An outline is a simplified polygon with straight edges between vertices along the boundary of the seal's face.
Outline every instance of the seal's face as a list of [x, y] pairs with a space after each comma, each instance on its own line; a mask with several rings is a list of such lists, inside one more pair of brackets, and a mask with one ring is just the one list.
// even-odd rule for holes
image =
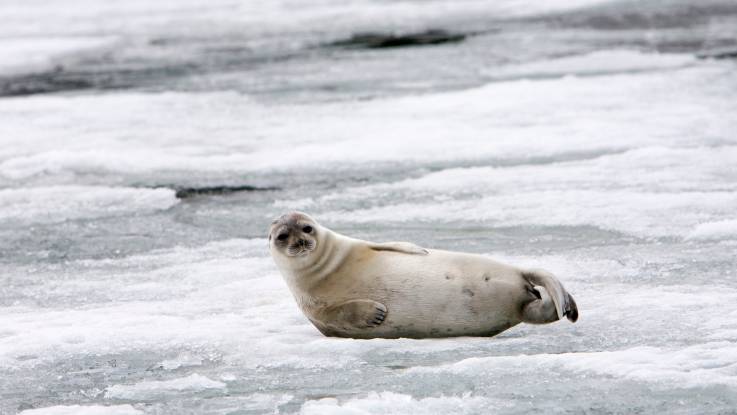
[[318, 227], [315, 221], [306, 214], [299, 212], [291, 212], [280, 217], [274, 220], [271, 225], [269, 235], [269, 243], [271, 248], [289, 257], [298, 257], [307, 256], [317, 248], [318, 241], [317, 237]]

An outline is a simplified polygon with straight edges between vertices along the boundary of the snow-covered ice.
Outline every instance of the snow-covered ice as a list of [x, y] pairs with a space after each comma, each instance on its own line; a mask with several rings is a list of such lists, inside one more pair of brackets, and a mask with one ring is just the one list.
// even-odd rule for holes
[[[63, 0], [58, 2], [9, 0], [0, 4], [0, 51], [0, 198], [0, 414], [160, 414], [301, 413], [305, 414], [732, 413], [737, 405], [737, 70], [729, 52], [737, 51], [737, 6], [726, 0], [627, 3], [623, 0], [386, 2], [366, 0], [244, 2]], [[424, 246], [480, 253], [514, 264], [548, 269], [560, 277], [579, 303], [582, 318], [575, 324], [519, 325], [494, 338], [359, 340], [325, 338], [302, 316], [267, 252], [266, 230], [271, 219], [289, 209], [303, 209], [337, 231], [372, 240], [410, 240]], [[466, 35], [462, 41], [419, 47], [363, 49], [332, 44], [360, 33], [413, 34], [432, 29]]]
[[0, 222], [14, 222], [45, 223], [62, 222], [79, 218], [92, 218], [149, 212], [155, 210], [166, 210], [178, 202], [173, 189], [141, 189], [121, 187], [81, 186], [50, 186], [0, 190]]
[[105, 394], [107, 398], [125, 400], [136, 400], [143, 401], [155, 399], [162, 395], [180, 392], [197, 392], [212, 389], [225, 389], [225, 383], [219, 381], [215, 381], [203, 376], [197, 374], [193, 374], [183, 378], [161, 381], [146, 381], [132, 385], [115, 385], [108, 388]]
[[21, 415], [141, 415], [143, 412], [134, 408], [130, 405], [112, 405], [108, 406], [96, 405], [88, 405], [84, 406], [78, 405], [71, 405], [67, 406], [55, 406], [36, 409], [31, 409], [20, 412]]

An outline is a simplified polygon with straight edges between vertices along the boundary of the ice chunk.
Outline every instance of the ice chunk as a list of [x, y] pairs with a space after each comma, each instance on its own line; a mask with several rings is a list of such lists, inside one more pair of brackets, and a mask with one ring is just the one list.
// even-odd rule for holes
[[68, 220], [117, 216], [125, 214], [144, 213], [167, 209], [178, 202], [174, 190], [164, 188], [152, 189], [121, 187], [89, 186], [53, 186], [0, 190], [0, 222], [43, 223], [53, 223]]
[[175, 358], [162, 361], [160, 366], [167, 370], [174, 370], [182, 367], [197, 366], [202, 365], [202, 359], [199, 357], [189, 353], [182, 353]]
[[96, 37], [70, 36], [48, 38], [38, 37], [0, 38], [0, 47], [3, 51], [3, 58], [0, 62], [0, 75], [8, 76], [15, 73], [28, 72], [32, 73], [51, 69], [58, 63], [56, 59], [64, 55], [88, 52], [110, 44], [115, 41], [115, 37]]
[[334, 398], [327, 398], [309, 401], [302, 406], [300, 414], [306, 415], [353, 414], [357, 415], [368, 414], [425, 414], [429, 415], [442, 413], [465, 414], [488, 412], [490, 407], [509, 406], [510, 402], [505, 402], [495, 399], [473, 396], [469, 393], [463, 396], [445, 396], [422, 398], [418, 399], [406, 394], [390, 392], [370, 392], [367, 397], [350, 399], [342, 402]]
[[663, 388], [678, 387], [701, 387], [711, 385], [737, 386], [737, 351], [731, 342], [709, 342], [682, 348], [636, 347], [624, 350], [577, 353], [527, 355], [486, 357], [465, 359], [459, 362], [437, 367], [410, 368], [409, 373], [450, 373], [474, 376], [482, 376], [487, 373], [528, 368], [551, 370], [567, 370], [577, 372], [589, 372], [621, 378], [647, 382]]
[[130, 405], [113, 405], [109, 406], [97, 405], [90, 405], [86, 406], [76, 405], [71, 405], [69, 406], [55, 406], [21, 411], [18, 415], [136, 415], [143, 414], [143, 412], [135, 409]]
[[[647, 147], [571, 161], [523, 164], [514, 166], [453, 168], [437, 171], [415, 178], [356, 187], [323, 196], [313, 202], [313, 206], [323, 206], [329, 211], [314, 216], [328, 220], [375, 222], [431, 221], [436, 222], [473, 221], [492, 226], [543, 225], [548, 226], [580, 226], [587, 225], [643, 237], [673, 236], [712, 239], [734, 234], [732, 222], [720, 222], [716, 225], [701, 224], [706, 221], [718, 221], [726, 217], [730, 218], [737, 207], [737, 187], [731, 161], [737, 159], [737, 147], [733, 146], [681, 148]], [[328, 210], [337, 200], [343, 205], [364, 206], [361, 210]], [[289, 205], [289, 201], [281, 201], [279, 205]], [[662, 221], [664, 213], [669, 221]]]
[[[464, 221], [484, 222], [488, 226], [543, 225], [548, 226], [568, 226], [589, 225], [642, 237], [687, 236], [691, 228], [704, 219], [716, 218], [737, 208], [737, 192], [683, 192], [665, 193], [630, 191], [578, 190], [542, 191], [536, 192], [524, 192], [450, 201], [431, 201], [423, 203], [396, 203], [367, 209], [348, 211], [331, 211], [319, 216], [333, 221], [374, 222], [401, 222], [412, 221], [450, 223]], [[661, 220], [664, 214], [668, 215], [669, 222]]]
[[161, 381], [146, 381], [130, 385], [121, 384], [112, 386], [108, 388], [105, 394], [107, 398], [117, 399], [140, 400], [148, 400], [168, 394], [180, 392], [193, 392], [214, 389], [225, 390], [226, 384], [222, 382], [212, 380], [204, 376], [197, 374], [193, 374], [183, 378]]
[[688, 239], [701, 240], [709, 240], [732, 239], [737, 238], [737, 220], [721, 220], [719, 221], [709, 222], [698, 224], [691, 232], [688, 236]]
[[541, 61], [486, 70], [491, 77], [498, 78], [544, 77], [572, 75], [599, 75], [611, 73], [620, 73], [681, 68], [696, 62], [696, 57], [688, 54], [659, 54], [647, 53], [631, 50], [601, 50], [591, 53]]

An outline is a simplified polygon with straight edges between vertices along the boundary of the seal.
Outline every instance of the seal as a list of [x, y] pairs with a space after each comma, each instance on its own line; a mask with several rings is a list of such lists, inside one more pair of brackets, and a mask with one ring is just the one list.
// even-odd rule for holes
[[273, 221], [269, 231], [269, 247], [273, 258], [301, 310], [317, 329], [326, 336], [358, 338], [418, 338], [464, 336], [493, 336], [522, 322], [537, 324], [551, 323], [565, 317], [573, 323], [579, 317], [575, 301], [556, 277], [544, 270], [523, 269], [497, 262], [483, 255], [428, 249], [406, 242], [377, 243], [351, 238], [332, 231], [302, 212], [290, 212]]

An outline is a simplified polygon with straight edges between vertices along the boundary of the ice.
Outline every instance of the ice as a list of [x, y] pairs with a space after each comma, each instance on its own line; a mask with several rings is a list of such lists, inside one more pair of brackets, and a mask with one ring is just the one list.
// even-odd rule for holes
[[226, 385], [222, 382], [212, 380], [204, 376], [193, 374], [184, 378], [163, 381], [148, 381], [139, 383], [132, 385], [114, 385], [108, 388], [105, 395], [108, 398], [130, 400], [150, 400], [155, 399], [163, 395], [180, 392], [194, 392], [212, 389], [225, 389]]
[[733, 388], [737, 379], [737, 367], [735, 363], [735, 350], [731, 342], [711, 342], [700, 345], [679, 349], [640, 347], [610, 352], [597, 352], [566, 354], [517, 355], [511, 356], [480, 358], [470, 358], [445, 367], [429, 368], [412, 368], [409, 373], [441, 373], [446, 372], [469, 376], [482, 376], [506, 369], [508, 370], [525, 371], [534, 366], [535, 370], [587, 372], [648, 382], [655, 388], [670, 388], [680, 386], [701, 387], [707, 385], [722, 385]]
[[0, 63], [0, 75], [5, 76], [28, 71], [33, 72], [40, 72], [53, 69], [59, 57], [71, 54], [89, 53], [115, 42], [115, 38], [87, 38], [81, 37], [53, 38], [0, 38], [0, 46], [3, 50], [3, 59]]
[[51, 223], [84, 218], [96, 218], [154, 211], [167, 209], [178, 203], [174, 191], [170, 189], [141, 189], [122, 187], [86, 186], [53, 186], [18, 189], [10, 189], [0, 190], [0, 222], [31, 223]]
[[[248, 34], [265, 33], [273, 36], [285, 33], [336, 30], [351, 28], [367, 30], [373, 28], [403, 28], [457, 20], [461, 18], [477, 15], [487, 18], [502, 18], [532, 16], [560, 12], [611, 3], [611, 0], [550, 1], [543, 4], [528, 0], [511, 0], [490, 3], [482, 0], [468, 0], [460, 7], [448, 0], [439, 1], [431, 9], [415, 2], [384, 3], [367, 0], [340, 1], [336, 0], [313, 2], [306, 7], [296, 7], [292, 1], [277, 1], [265, 3], [236, 3], [226, 0], [213, 1], [208, 8], [193, 0], [181, 1], [170, 0], [153, 3], [138, 0], [127, 2], [123, 5], [115, 3], [100, 3], [93, 0], [68, 0], [62, 4], [42, 4], [38, 2], [6, 2], [0, 9], [9, 21], [0, 34], [20, 34], [28, 36], [51, 32], [77, 34], [83, 33], [116, 32], [127, 35], [150, 31], [156, 33], [165, 28], [168, 35], [186, 33], [185, 29], [176, 27], [176, 21], [183, 21], [195, 26], [198, 31], [227, 31], [239, 23]], [[220, 21], [221, 27], [202, 27], [210, 21]]]
[[[215, 331], [224, 330], [222, 335], [233, 336], [238, 327], [247, 328], [239, 322], [262, 307], [266, 312], [273, 303], [291, 304], [274, 297], [269, 291], [282, 286], [281, 280], [273, 275], [273, 268], [266, 258], [252, 258], [244, 264], [238, 260], [237, 252], [248, 246], [249, 241], [231, 241], [200, 249], [168, 252], [148, 258], [153, 262], [143, 271], [140, 267], [149, 259], [140, 257], [119, 261], [86, 261], [79, 267], [88, 271], [65, 276], [53, 267], [45, 274], [49, 284], [39, 292], [27, 292], [28, 298], [48, 304], [75, 302], [87, 310], [45, 308], [39, 319], [28, 319], [25, 311], [30, 303], [7, 308], [5, 326], [10, 330], [0, 342], [0, 364], [13, 356], [31, 354], [39, 359], [26, 360], [25, 364], [37, 364], [39, 360], [54, 358], [53, 353], [72, 353], [93, 349], [103, 353], [133, 349], [143, 346], [165, 348], [184, 342], [192, 344], [199, 337], [206, 346], [206, 339]], [[222, 309], [228, 301], [240, 303], [242, 294], [234, 288], [249, 286], [256, 283], [252, 278], [268, 282], [260, 293], [260, 298], [251, 298], [253, 310], [245, 315], [232, 315], [224, 319], [213, 314]], [[251, 278], [244, 280], [238, 270], [245, 265], [252, 271]], [[184, 313], [159, 314], [168, 307], [180, 308]], [[237, 257], [232, 259], [221, 257], [228, 250]], [[202, 284], [212, 284], [211, 290], [202, 290]], [[154, 270], [159, 275], [152, 280], [150, 272]], [[110, 272], [117, 269], [112, 280]], [[27, 270], [17, 270], [19, 276]], [[259, 275], [267, 270], [266, 277]], [[22, 333], [32, 333], [28, 338]]]
[[[435, 200], [430, 203], [401, 203], [350, 212], [327, 212], [323, 217], [340, 222], [357, 222], [351, 219], [358, 215], [358, 222], [405, 222], [413, 220], [424, 222], [450, 222], [469, 221], [480, 222], [499, 227], [529, 224], [541, 226], [579, 226], [590, 225], [606, 230], [616, 231], [641, 237], [686, 236], [704, 233], [704, 226], [700, 222], [713, 220], [732, 213], [737, 207], [737, 196], [730, 192], [713, 192], [647, 193], [627, 191], [582, 191], [553, 191], [520, 192], [513, 195], [499, 195], [477, 199], [445, 201]], [[663, 214], [669, 215], [669, 223], [663, 223], [660, 219]]]
[[469, 414], [489, 411], [491, 407], [504, 406], [509, 406], [509, 402], [497, 402], [488, 399], [468, 395], [457, 397], [444, 397], [416, 399], [409, 395], [387, 392], [371, 393], [365, 398], [354, 398], [342, 403], [334, 398], [327, 398], [306, 402], [300, 410], [300, 414], [310, 415], [323, 414], [347, 414], [356, 415], [381, 413], [386, 414], [427, 414], [448, 413]]
[[202, 365], [202, 360], [200, 357], [189, 354], [181, 354], [174, 359], [165, 360], [161, 362], [161, 366], [166, 370], [173, 370], [178, 369], [182, 367], [193, 366], [198, 366]]
[[[737, 148], [732, 146], [709, 148], [673, 149], [649, 147], [577, 161], [538, 165], [533, 164], [509, 167], [478, 167], [449, 169], [389, 184], [377, 184], [353, 189], [348, 193], [324, 195], [320, 201], [329, 206], [332, 200], [351, 198], [361, 206], [379, 205], [355, 212], [328, 211], [322, 216], [337, 221], [383, 222], [420, 220], [437, 222], [474, 221], [489, 223], [499, 226], [514, 226], [522, 224], [553, 225], [589, 225], [643, 237], [674, 236], [693, 238], [730, 236], [730, 221], [713, 226], [705, 222], [731, 217], [737, 206], [734, 196], [735, 176], [730, 163], [737, 158]], [[391, 203], [396, 200], [417, 199], [416, 203]], [[388, 204], [382, 201], [388, 195], [401, 195], [401, 199], [393, 196]], [[668, 223], [661, 220], [663, 213], [669, 215]], [[720, 227], [719, 234], [711, 230]]]
[[[348, 170], [357, 164], [490, 163], [506, 160], [519, 162], [589, 156], [649, 146], [671, 146], [676, 151], [691, 146], [691, 133], [705, 136], [699, 146], [710, 147], [734, 144], [735, 120], [725, 114], [737, 112], [737, 106], [728, 91], [736, 87], [729, 64], [710, 63], [694, 68], [685, 68], [672, 73], [625, 74], [588, 78], [502, 82], [468, 90], [363, 102], [279, 106], [265, 105], [231, 93], [184, 94], [172, 93], [156, 95], [130, 93], [71, 97], [33, 97], [0, 104], [2, 142], [15, 144], [0, 151], [0, 176], [12, 181], [33, 179], [63, 183], [96, 180], [123, 180], [131, 184], [157, 177], [173, 176], [175, 181], [285, 171], [297, 168], [313, 170], [327, 164]], [[69, 136], [62, 151], [58, 148], [56, 139], [61, 133]], [[195, 145], [205, 131], [219, 131], [207, 136], [207, 145]], [[117, 110], [96, 114], [95, 107], [113, 107]], [[136, 119], [136, 129], [128, 130], [126, 125]], [[146, 117], [151, 113], [164, 113], [163, 117]], [[20, 144], [15, 137], [31, 136]], [[268, 136], [269, 146], [258, 145]]]
[[[634, 7], [627, 1], [337, 1], [294, 2], [174, 1], [8, 0], [1, 3], [0, 124], [0, 413], [148, 414], [497, 413], [732, 413], [737, 405], [737, 270], [734, 253], [737, 246], [737, 82], [733, 58], [737, 8], [730, 1], [646, 1]], [[324, 337], [301, 312], [270, 257], [266, 232], [272, 219], [292, 209], [304, 210], [328, 227], [353, 237], [379, 241], [407, 240], [429, 248], [473, 252], [521, 267], [545, 268], [556, 275], [579, 303], [580, 320], [539, 326], [521, 324], [493, 338], [353, 340]], [[414, 34], [433, 29], [466, 36], [462, 41], [429, 46], [373, 49], [330, 44], [363, 32], [385, 35]]]
[[692, 232], [688, 236], [689, 239], [700, 239], [704, 240], [715, 239], [733, 239], [737, 238], [737, 220], [723, 220], [719, 221], [702, 223], [695, 227]]
[[[607, 283], [605, 291], [596, 282], [606, 273], [625, 278], [643, 269], [605, 261], [584, 262], [581, 258], [523, 258], [499, 254], [498, 258], [532, 266], [536, 260], [563, 276], [568, 288], [576, 294], [585, 318], [577, 326], [521, 327], [498, 339], [400, 340], [361, 341], [323, 338], [300, 314], [269, 258], [258, 247], [266, 243], [264, 239], [221, 242], [194, 249], [174, 248], [136, 257], [69, 264], [64, 267], [76, 271], [74, 276], [61, 274], [54, 267], [36, 274], [44, 283], [47, 309], [22, 304], [4, 308], [4, 330], [0, 350], [0, 364], [5, 370], [40, 371], [60, 360], [73, 360], [91, 353], [104, 360], [131, 361], [129, 355], [167, 356], [172, 350], [182, 350], [170, 358], [153, 361], [138, 382], [109, 385], [103, 395], [108, 400], [159, 402], [196, 393], [207, 393], [209, 397], [223, 396], [223, 390], [241, 390], [253, 376], [295, 372], [315, 380], [309, 373], [335, 370], [347, 373], [327, 382], [353, 382], [351, 374], [371, 366], [416, 366], [411, 370], [375, 374], [410, 386], [416, 375], [446, 371], [445, 366], [432, 367], [434, 361], [446, 362], [458, 375], [476, 377], [487, 373], [530, 373], [541, 368], [551, 373], [582, 372], [612, 376], [618, 379], [693, 387], [733, 384], [736, 375], [732, 370], [731, 343], [715, 339], [689, 346], [687, 342], [737, 330], [733, 320], [720, 318], [721, 305], [737, 302], [737, 289], [708, 289], [698, 286], [649, 287]], [[470, 414], [497, 398], [457, 395], [430, 388], [430, 397], [418, 398], [409, 393], [384, 393], [346, 400], [307, 402], [302, 411], [319, 411], [330, 405], [371, 412], [386, 406], [432, 412], [465, 400]], [[551, 355], [544, 352], [564, 340], [581, 342], [584, 349], [606, 347], [609, 351]], [[467, 361], [459, 356], [474, 356], [481, 352], [504, 356]], [[666, 335], [658, 330], [664, 323], [678, 329]], [[51, 306], [72, 301], [77, 304], [73, 310]], [[641, 318], [644, 312], [650, 317], [634, 326], [627, 323]], [[95, 292], [116, 292], [115, 297], [105, 298]], [[519, 356], [524, 349], [542, 354]], [[283, 399], [269, 398], [267, 402], [287, 404]], [[174, 375], [156, 372], [157, 366]], [[628, 347], [633, 341], [647, 346]], [[92, 282], [104, 279], [98, 289]], [[64, 374], [73, 382], [75, 374]], [[136, 281], [157, 281], [142, 285]], [[611, 327], [602, 333], [600, 327]]]
[[68, 406], [55, 406], [36, 409], [25, 410], [19, 413], [22, 415], [138, 415], [144, 412], [135, 409], [129, 405], [113, 405], [109, 406], [91, 405], [87, 406], [73, 405]]
[[[130, 1], [123, 4], [85, 0], [67, 0], [57, 3], [10, 1], [0, 4], [0, 14], [5, 17], [0, 33], [0, 44], [4, 52], [0, 73], [10, 78], [0, 80], [0, 92], [48, 91], [95, 87], [128, 87], [131, 83], [154, 88], [170, 81], [169, 75], [179, 75], [190, 88], [203, 89], [201, 68], [210, 74], [204, 79], [205, 89], [218, 85], [240, 84], [251, 91], [272, 87], [278, 90], [295, 81], [287, 76], [272, 83], [282, 73], [301, 69], [281, 68], [265, 73], [260, 82], [244, 81], [241, 73], [229, 73], [245, 63], [251, 75], [260, 70], [252, 65], [332, 41], [344, 39], [357, 32], [409, 32], [446, 27], [459, 27], [465, 30], [487, 26], [489, 21], [559, 13], [609, 2], [600, 0], [556, 1], [543, 4], [526, 0], [508, 0], [503, 2], [465, 1], [461, 7], [449, 0], [435, 2], [434, 7], [426, 7], [416, 2], [377, 2], [369, 0], [314, 2], [296, 7], [292, 1], [254, 2], [211, 1], [205, 6], [195, 1]], [[409, 82], [400, 80], [398, 87]]]
[[621, 73], [673, 69], [681, 68], [695, 63], [696, 57], [683, 54], [657, 54], [645, 53], [629, 50], [608, 50], [606, 51], [598, 51], [583, 55], [565, 57], [556, 59], [549, 59], [539, 62], [534, 62], [488, 70], [488, 74], [495, 78], [511, 77], [515, 78], [524, 77], [534, 78], [564, 76], [587, 76], [614, 73]]

